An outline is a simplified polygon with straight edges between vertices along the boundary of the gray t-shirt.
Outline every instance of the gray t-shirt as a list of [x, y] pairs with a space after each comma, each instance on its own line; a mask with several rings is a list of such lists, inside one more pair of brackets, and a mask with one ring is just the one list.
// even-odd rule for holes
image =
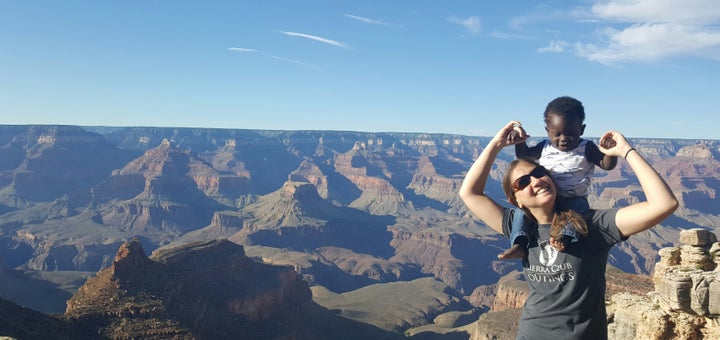
[[[517, 339], [607, 339], [607, 325], [605, 305], [605, 269], [610, 248], [615, 244], [623, 240], [615, 223], [615, 217], [618, 209], [592, 210], [587, 218], [588, 235], [576, 242], [568, 244], [564, 252], [559, 252], [548, 243], [550, 225], [538, 225], [529, 236], [528, 260], [523, 271], [531, 291], [522, 312]], [[503, 218], [503, 234], [509, 238], [512, 219], [515, 209], [506, 209]]]

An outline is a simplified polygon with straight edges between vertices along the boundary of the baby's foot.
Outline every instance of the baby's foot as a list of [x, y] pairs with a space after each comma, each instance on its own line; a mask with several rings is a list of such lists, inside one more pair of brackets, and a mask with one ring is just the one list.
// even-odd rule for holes
[[523, 258], [526, 256], [526, 252], [523, 247], [519, 244], [513, 244], [512, 246], [504, 251], [500, 254], [498, 256], [499, 259], [507, 260], [508, 259]]

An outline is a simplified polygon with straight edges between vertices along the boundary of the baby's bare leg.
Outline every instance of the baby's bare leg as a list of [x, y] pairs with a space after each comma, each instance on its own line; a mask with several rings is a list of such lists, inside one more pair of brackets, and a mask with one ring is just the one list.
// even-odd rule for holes
[[498, 255], [498, 258], [503, 260], [510, 259], [523, 258], [527, 255], [525, 250], [523, 246], [520, 244], [516, 243]]

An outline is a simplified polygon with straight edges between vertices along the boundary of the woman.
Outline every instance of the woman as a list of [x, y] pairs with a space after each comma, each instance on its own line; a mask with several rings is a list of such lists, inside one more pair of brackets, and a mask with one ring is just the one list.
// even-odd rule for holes
[[[531, 288], [531, 293], [523, 309], [517, 339], [607, 339], [607, 329], [605, 305], [605, 268], [610, 248], [634, 234], [647, 230], [672, 214], [679, 204], [665, 182], [620, 133], [613, 131], [603, 134], [598, 146], [605, 155], [624, 157], [636, 175], [647, 199], [627, 207], [603, 210], [593, 210], [584, 218], [570, 211], [556, 212], [557, 188], [545, 170], [532, 161], [518, 160], [511, 163], [503, 181], [503, 188], [508, 199], [516, 209], [504, 208], [483, 193], [495, 158], [504, 147], [523, 142], [528, 138], [517, 121], [511, 121], [496, 134], [469, 170], [460, 189], [460, 196], [470, 210], [489, 227], [509, 238], [513, 217], [518, 208], [522, 209], [529, 218], [534, 220], [535, 229], [530, 237], [528, 255], [524, 262], [524, 275]], [[562, 248], [562, 244], [550, 237], [550, 229], [561, 228], [568, 224], [586, 224], [589, 233], [578, 241], [564, 246], [564, 251], [560, 252], [555, 248]]]

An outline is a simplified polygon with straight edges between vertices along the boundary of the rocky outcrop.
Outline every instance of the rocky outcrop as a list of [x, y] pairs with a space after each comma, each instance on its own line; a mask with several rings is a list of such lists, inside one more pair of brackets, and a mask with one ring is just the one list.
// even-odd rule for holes
[[366, 143], [357, 142], [353, 149], [343, 154], [336, 155], [334, 162], [336, 171], [350, 180], [360, 191], [362, 195], [348, 205], [351, 207], [364, 210], [376, 215], [393, 214], [406, 214], [408, 209], [408, 202], [405, 201], [404, 196], [389, 180], [393, 175], [382, 161], [366, 150]]
[[322, 247], [317, 249], [318, 254], [325, 260], [331, 262], [339, 269], [353, 276], [365, 277], [375, 282], [381, 282], [406, 281], [413, 278], [419, 277], [419, 273], [414, 270], [405, 264], [394, 262], [363, 254], [358, 254], [343, 248], [333, 247]]
[[181, 150], [165, 139], [162, 144], [129, 163], [121, 169], [114, 171], [111, 177], [94, 190], [94, 198], [101, 211], [101, 224], [119, 226], [132, 230], [163, 229], [171, 233], [181, 234], [208, 225], [214, 212], [226, 208], [219, 202], [212, 199], [213, 195], [219, 195], [221, 174], [203, 161], [196, 158], [192, 153]]
[[[418, 166], [413, 176], [408, 188], [413, 190], [416, 194], [425, 196], [432, 199], [446, 204], [450, 206], [459, 204], [459, 197], [457, 193], [462, 182], [462, 178], [448, 178], [437, 173], [437, 169], [429, 156], [423, 155], [418, 160]], [[449, 161], [444, 163], [451, 164]]]
[[[519, 266], [517, 262], [513, 264], [506, 261], [507, 266], [495, 266], [491, 259], [496, 255], [493, 249], [497, 243], [496, 239], [487, 239], [471, 237], [450, 231], [442, 232], [432, 229], [396, 226], [389, 228], [393, 236], [390, 244], [395, 250], [395, 255], [389, 259], [394, 262], [415, 264], [420, 267], [422, 272], [431, 274], [459, 292], [467, 295], [478, 286], [497, 282], [499, 277]], [[407, 223], [417, 222], [413, 220], [402, 222]], [[503, 244], [507, 241], [501, 240]]]
[[67, 303], [67, 311], [61, 315], [50, 316], [20, 307], [0, 298], [0, 338], [7, 336], [23, 339], [173, 339], [335, 339], [339, 338], [376, 339], [400, 339], [399, 335], [340, 317], [312, 302], [310, 288], [291, 267], [260, 264], [246, 257], [242, 247], [225, 240], [206, 241], [173, 248], [161, 248], [146, 258], [141, 242], [134, 238], [120, 247], [111, 266], [89, 279]]
[[521, 311], [520, 309], [511, 309], [509, 310], [482, 314], [479, 318], [474, 329], [471, 334], [470, 340], [513, 340], [516, 338], [517, 330], [517, 323], [520, 317]]
[[[170, 313], [178, 312], [186, 320], [198, 320], [227, 309], [246, 319], [254, 321], [278, 317], [296, 310], [298, 306], [310, 300], [310, 292], [307, 286], [291, 268], [266, 266], [254, 262], [245, 256], [242, 247], [227, 241], [211, 241], [174, 249], [157, 251], [150, 259], [146, 257], [139, 240], [135, 239], [123, 245], [118, 252], [112, 265], [87, 282], [68, 302], [67, 314], [79, 318], [117, 307], [137, 298], [136, 293], [148, 294], [151, 300], [155, 300], [163, 305], [148, 310], [152, 315], [158, 308]], [[202, 310], [197, 310], [193, 307], [203, 306]], [[213, 323], [211, 319], [203, 323]], [[202, 293], [206, 296], [195, 296]], [[108, 305], [108, 301], [115, 302]]]
[[296, 170], [290, 173], [288, 180], [295, 182], [304, 182], [309, 183], [315, 186], [318, 193], [323, 199], [327, 199], [329, 194], [328, 187], [328, 181], [327, 176], [323, 174], [320, 168], [315, 164], [306, 160], [304, 160]]
[[279, 190], [260, 197], [254, 202], [241, 209], [249, 217], [248, 221], [250, 232], [259, 229], [274, 229], [280, 227], [316, 227], [325, 223], [324, 221], [335, 219], [342, 216], [342, 209], [331, 204], [320, 196], [315, 185], [304, 182], [287, 181]]
[[158, 250], [148, 259], [138, 238], [121, 246], [112, 265], [88, 280], [68, 302], [66, 317], [88, 329], [98, 329], [99, 333], [112, 338], [212, 338], [227, 338], [235, 334], [269, 334], [271, 338], [286, 338], [294, 332], [287, 329], [274, 331], [266, 330], [262, 323], [287, 322], [296, 317], [303, 305], [311, 302], [311, 293], [308, 287], [291, 268], [271, 266], [256, 263], [244, 256], [243, 248], [228, 241], [212, 241], [193, 244], [179, 248]]
[[676, 155], [679, 157], [688, 157], [695, 158], [710, 159], [714, 156], [711, 147], [708, 145], [703, 143], [701, 144], [695, 144], [697, 145], [683, 147], [678, 150]]
[[653, 279], [655, 286], [654, 291], [645, 296], [623, 293], [614, 295], [608, 307], [610, 323], [609, 328], [610, 339], [684, 339], [688, 340], [720, 338], [720, 277], [718, 253], [720, 246], [715, 235], [704, 229], [681, 230], [680, 237], [681, 246], [665, 248], [659, 251], [661, 259], [656, 265]]
[[157, 250], [149, 258], [145, 256], [140, 241], [136, 239], [122, 245], [112, 265], [89, 280], [69, 301], [65, 317], [80, 328], [113, 339], [227, 339], [236, 338], [287, 339], [332, 339], [341, 336], [339, 329], [345, 327], [364, 336], [393, 339], [393, 334], [334, 317], [312, 302], [310, 288], [291, 267], [273, 266], [257, 263], [246, 257], [242, 247], [225, 240], [208, 241], [175, 248]]
[[75, 327], [71, 324], [59, 317], [49, 315], [30, 309], [21, 306], [0, 298], [0, 339], [7, 340], [24, 339], [56, 339], [60, 340], [83, 339], [92, 339], [92, 336], [83, 330]]
[[135, 152], [127, 150], [122, 150], [111, 144], [101, 135], [89, 132], [79, 127], [69, 126], [18, 126], [17, 136], [6, 146], [0, 155], [8, 156], [0, 170], [10, 193], [18, 198], [37, 201], [52, 201], [74, 190], [85, 190], [105, 179], [115, 167], [121, 166], [130, 159]]
[[424, 272], [429, 272], [453, 288], [460, 289], [459, 277], [457, 269], [462, 266], [462, 262], [453, 256], [451, 252], [452, 242], [452, 235], [448, 234], [440, 234], [428, 231], [424, 232], [411, 232], [399, 230], [393, 230], [393, 237], [391, 244], [396, 250], [396, 254], [391, 260], [403, 263], [414, 263], [420, 265]]
[[492, 311], [497, 312], [522, 308], [529, 294], [529, 287], [525, 281], [515, 280], [507, 280], [499, 282], [496, 296], [492, 307]]

